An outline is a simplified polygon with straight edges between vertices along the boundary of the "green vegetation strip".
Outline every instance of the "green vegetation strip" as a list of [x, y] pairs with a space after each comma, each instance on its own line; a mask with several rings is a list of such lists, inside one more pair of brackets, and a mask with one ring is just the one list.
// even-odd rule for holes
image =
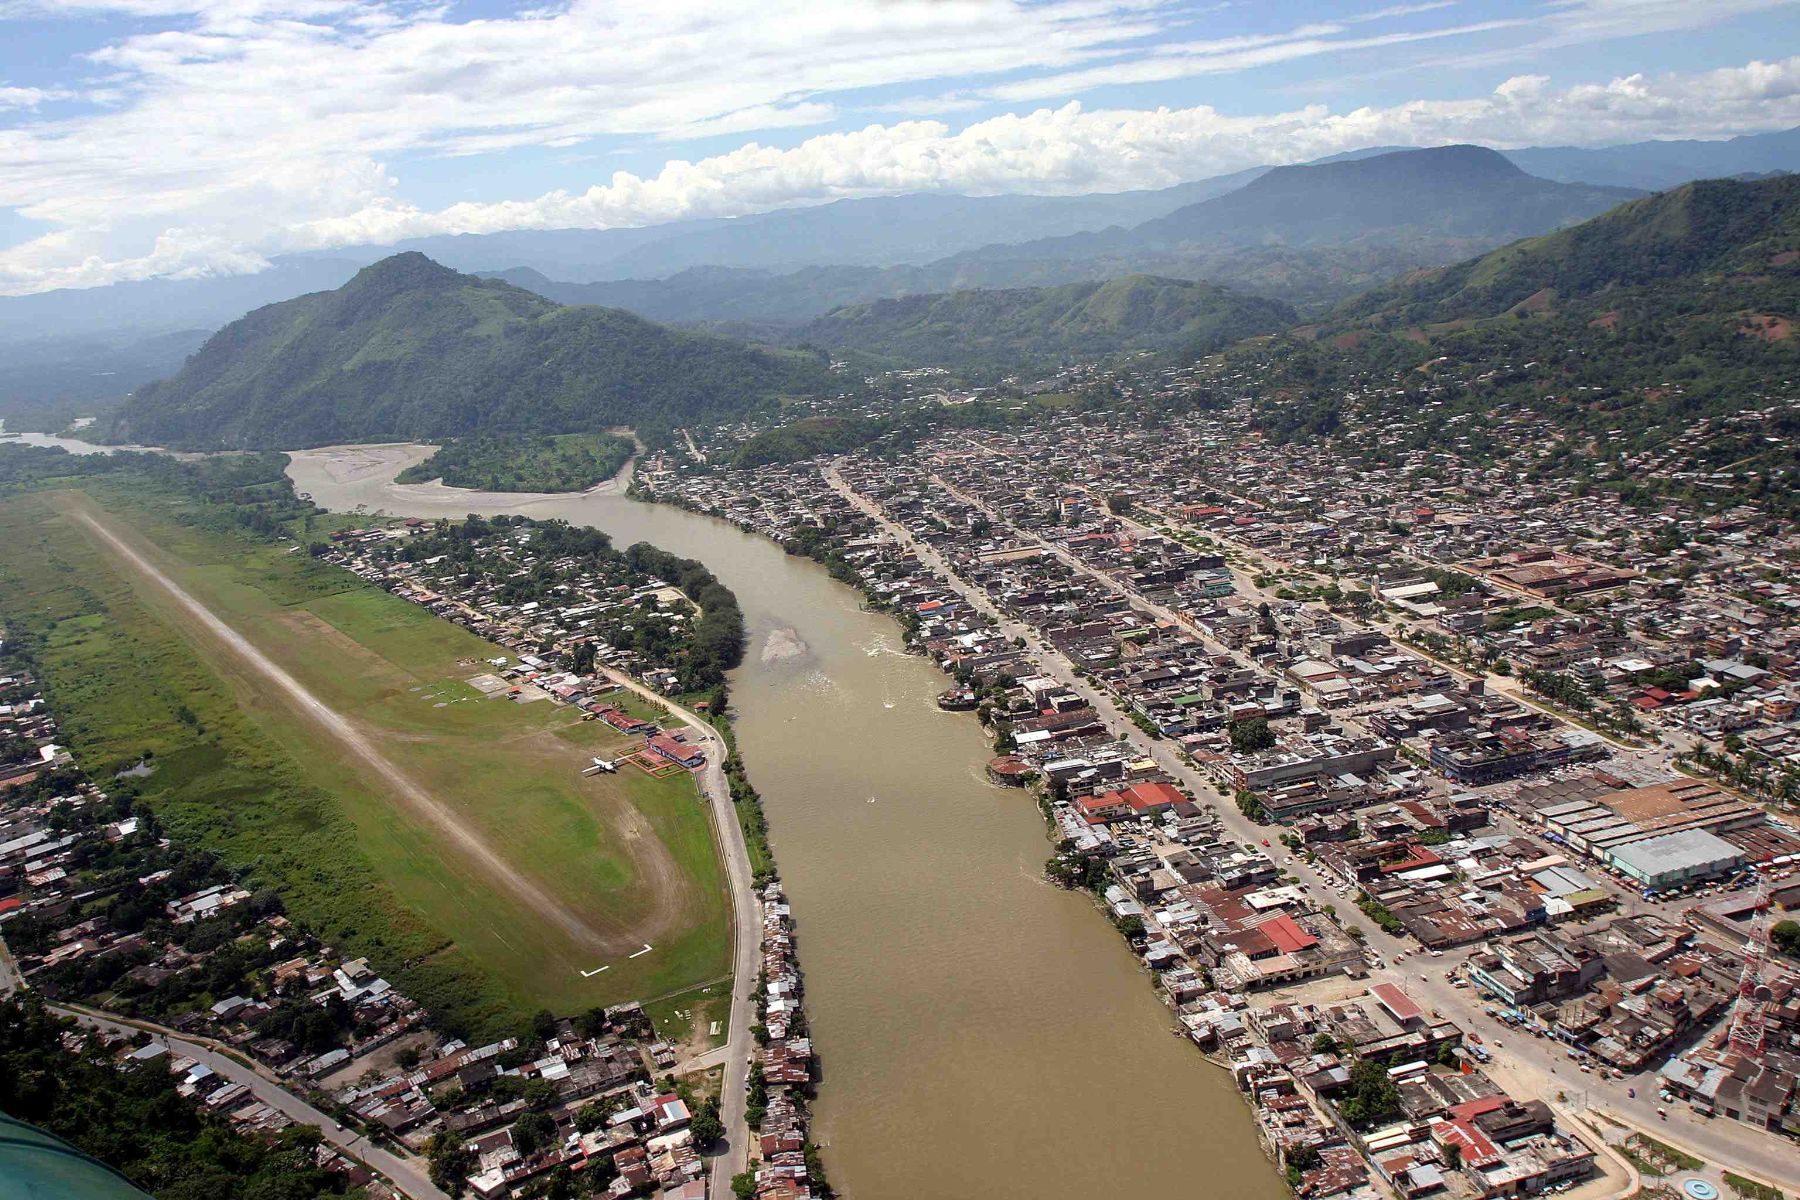
[[449, 486], [496, 492], [563, 492], [587, 490], [618, 475], [635, 448], [630, 438], [608, 433], [577, 433], [546, 436], [477, 436], [450, 441], [429, 458], [397, 475], [397, 483], [421, 483], [440, 478]]
[[1735, 1193], [1750, 1200], [1785, 1200], [1784, 1192], [1776, 1188], [1744, 1177], [1726, 1170], [1723, 1174], [1724, 1183]]

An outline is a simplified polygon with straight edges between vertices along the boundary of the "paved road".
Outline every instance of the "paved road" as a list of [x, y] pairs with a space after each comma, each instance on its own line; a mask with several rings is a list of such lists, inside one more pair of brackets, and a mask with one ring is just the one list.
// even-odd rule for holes
[[[1800, 1165], [1790, 1144], [1742, 1124], [1722, 1118], [1703, 1119], [1681, 1102], [1662, 1103], [1657, 1098], [1658, 1086], [1653, 1072], [1614, 1080], [1579, 1071], [1579, 1064], [1567, 1057], [1568, 1048], [1551, 1038], [1539, 1039], [1484, 1015], [1485, 1005], [1471, 989], [1456, 989], [1442, 977], [1445, 970], [1459, 963], [1470, 951], [1461, 949], [1436, 960], [1418, 956], [1393, 966], [1386, 974], [1425, 1007], [1444, 1011], [1490, 1047], [1498, 1046], [1493, 1063], [1482, 1068], [1515, 1094], [1554, 1098], [1561, 1094], [1563, 1105], [1574, 1112], [1593, 1111], [1637, 1127], [1710, 1163], [1767, 1181], [1791, 1193], [1800, 1190]], [[1400, 940], [1377, 934], [1390, 955], [1404, 948]], [[1666, 1120], [1658, 1116], [1659, 1107], [1667, 1112]]]
[[[1348, 888], [1298, 856], [1272, 846], [1282, 869], [1299, 878], [1322, 903], [1327, 893], [1341, 894], [1335, 917], [1346, 928], [1361, 929], [1365, 943], [1382, 957], [1384, 966], [1371, 969], [1368, 982], [1391, 982], [1428, 1008], [1443, 1012], [1493, 1045], [1497, 1036], [1504, 1052], [1485, 1070], [1516, 1095], [1549, 1099], [1562, 1091], [1567, 1098], [1558, 1105], [1568, 1111], [1603, 1111], [1623, 1121], [1658, 1130], [1661, 1139], [1689, 1150], [1706, 1161], [1800, 1192], [1800, 1172], [1790, 1145], [1732, 1121], [1698, 1119], [1683, 1104], [1666, 1105], [1668, 1121], [1658, 1119], [1655, 1078], [1649, 1075], [1613, 1081], [1582, 1074], [1560, 1045], [1511, 1029], [1482, 1015], [1485, 1006], [1472, 989], [1453, 987], [1443, 974], [1469, 953], [1468, 948], [1433, 958], [1409, 938], [1390, 935], [1362, 919]], [[1102, 717], [1112, 733], [1133, 743], [1197, 797], [1210, 796], [1224, 832], [1244, 843], [1258, 844], [1279, 832], [1253, 823], [1206, 777], [1163, 740], [1150, 738], [1131, 722], [1112, 697], [1077, 678], [1070, 665], [1023, 623], [1008, 617], [981, 590], [960, 579], [941, 555], [888, 517], [878, 505], [849, 486], [833, 465], [823, 470], [827, 482], [920, 557], [921, 561], [979, 610], [996, 619], [1003, 635], [1026, 637], [1040, 669], [1083, 697]], [[1129, 598], [1154, 612], [1158, 609], [1125, 589]], [[1620, 898], [1627, 911], [1638, 911], [1630, 896]]]
[[711, 1196], [731, 1196], [731, 1178], [747, 1168], [751, 1134], [746, 1125], [748, 1071], [753, 1040], [750, 1031], [756, 1020], [754, 993], [761, 966], [761, 907], [754, 886], [747, 848], [723, 768], [727, 751], [720, 733], [695, 713], [671, 701], [624, 673], [602, 667], [601, 672], [618, 684], [669, 711], [685, 724], [691, 739], [704, 747], [707, 763], [696, 780], [713, 807], [713, 823], [726, 870], [733, 917], [733, 982], [726, 1044], [694, 1062], [725, 1066], [721, 1089], [721, 1119], [725, 1132], [725, 1151], [712, 1159]]
[[526, 878], [494, 850], [485, 839], [385, 757], [354, 724], [313, 695], [301, 683], [157, 567], [107, 525], [88, 512], [76, 511], [73, 515], [124, 562], [167, 595], [223, 647], [287, 697], [294, 707], [370, 769], [408, 809], [436, 828], [500, 888], [578, 942], [603, 956], [638, 944], [635, 930], [601, 931]]
[[449, 1200], [447, 1195], [430, 1182], [425, 1161], [410, 1154], [395, 1153], [374, 1144], [356, 1130], [338, 1127], [334, 1119], [258, 1072], [202, 1044], [151, 1026], [131, 1023], [89, 1012], [53, 1006], [55, 1012], [73, 1018], [83, 1025], [129, 1036], [150, 1031], [153, 1040], [180, 1054], [198, 1061], [223, 1077], [246, 1086], [257, 1099], [299, 1123], [316, 1126], [327, 1141], [389, 1179], [412, 1200]]

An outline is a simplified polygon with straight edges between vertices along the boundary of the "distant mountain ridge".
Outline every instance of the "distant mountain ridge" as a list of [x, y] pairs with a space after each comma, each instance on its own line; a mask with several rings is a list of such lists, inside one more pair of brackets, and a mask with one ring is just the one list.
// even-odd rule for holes
[[[527, 230], [421, 239], [394, 247], [364, 246], [280, 257], [261, 274], [150, 280], [0, 299], [0, 373], [44, 361], [24, 344], [82, 336], [109, 350], [177, 331], [216, 328], [262, 305], [343, 285], [363, 266], [409, 248], [423, 251], [457, 270], [490, 273], [534, 269], [562, 301], [575, 301], [566, 288], [590, 283], [598, 290], [579, 300], [626, 307], [654, 320], [694, 322], [803, 322], [841, 305], [881, 298], [975, 288], [1053, 286], [1142, 272], [1168, 278], [1201, 278], [1317, 310], [1405, 271], [1450, 263], [1590, 213], [1547, 211], [1542, 197], [1510, 213], [1478, 194], [1440, 214], [1416, 213], [1410, 222], [1360, 228], [1339, 217], [1281, 209], [1291, 228], [1271, 228], [1269, 215], [1300, 198], [1277, 193], [1308, 178], [1294, 172], [1431, 152], [1377, 147], [1331, 156], [1307, 167], [1259, 168], [1164, 189], [1068, 197], [923, 195], [847, 200], [728, 219], [684, 221], [643, 228]], [[1661, 189], [1695, 178], [1800, 170], [1800, 129], [1708, 142], [1649, 142], [1595, 149], [1536, 147], [1503, 152], [1506, 159], [1544, 180]], [[119, 364], [135, 380], [159, 368], [158, 352], [144, 351]], [[87, 392], [87, 384], [44, 375], [54, 387]], [[1507, 219], [1529, 211], [1538, 224]], [[0, 411], [19, 411], [1, 396]], [[1194, 211], [1210, 199], [1228, 202]]]
[[1774, 174], [1800, 171], [1800, 127], [1787, 130], [1708, 141], [1693, 140], [1651, 141], [1602, 148], [1534, 147], [1504, 152], [1520, 167], [1536, 176], [1561, 181], [1664, 190], [1704, 178], [1765, 177]]
[[1609, 302], [1628, 289], [1685, 280], [1718, 296], [1800, 278], [1793, 257], [1800, 254], [1800, 175], [1754, 182], [1720, 180], [1696, 182], [1623, 205], [1581, 225], [1511, 244], [1481, 257], [1390, 283], [1344, 304], [1337, 317], [1375, 321], [1384, 325], [1430, 323], [1498, 317], [1530, 301], [1538, 312], [1550, 306]]
[[353, 248], [330, 252], [334, 258], [417, 250], [463, 272], [490, 274], [521, 266], [570, 281], [659, 279], [698, 267], [791, 272], [808, 266], [881, 267], [923, 263], [988, 244], [1140, 222], [1242, 186], [1270, 168], [1256, 167], [1157, 189], [1061, 196], [1016, 194], [981, 196], [926, 193], [841, 200], [734, 217], [684, 220], [648, 227], [595, 230], [520, 231], [414, 239], [389, 247]]
[[1528, 175], [1496, 151], [1470, 144], [1342, 158], [1317, 164], [1276, 168], [1231, 193], [1190, 205], [1135, 227], [987, 247], [963, 258], [1006, 259], [1114, 257], [1262, 245], [1308, 246], [1434, 242], [1453, 260], [1456, 249], [1484, 248], [1579, 221], [1642, 193], [1632, 190], [1555, 183]]
[[885, 300], [837, 309], [805, 325], [795, 334], [800, 340], [839, 351], [853, 350], [912, 363], [1002, 369], [1101, 358], [1127, 351], [1153, 351], [1199, 356], [1249, 336], [1284, 329], [1295, 322], [1294, 309], [1277, 301], [1235, 293], [1212, 284], [1139, 275], [1051, 288], [963, 291]]
[[1296, 304], [1326, 304], [1409, 270], [1441, 264], [1593, 215], [1640, 193], [1636, 191], [1554, 183], [1529, 176], [1496, 152], [1473, 145], [1338, 156], [1327, 162], [1262, 171], [1244, 186], [1139, 224], [1034, 241], [997, 243], [920, 265], [810, 267], [789, 273], [710, 267], [689, 269], [667, 278], [574, 283], [513, 271], [501, 276], [567, 303], [600, 303], [623, 307], [659, 320], [686, 322], [788, 322], [809, 320], [842, 305], [963, 290], [1055, 286], [1141, 274], [1211, 282]]
[[594, 430], [626, 422], [658, 429], [700, 417], [738, 415], [780, 395], [828, 390], [834, 383], [816, 356], [762, 350], [715, 336], [671, 330], [620, 310], [564, 306], [501, 281], [462, 275], [415, 253], [404, 253], [365, 268], [343, 287], [261, 308], [219, 331], [173, 378], [141, 388], [115, 415], [108, 432], [116, 439], [190, 448], [295, 448], [349, 440], [446, 437], [475, 432], [555, 433]]

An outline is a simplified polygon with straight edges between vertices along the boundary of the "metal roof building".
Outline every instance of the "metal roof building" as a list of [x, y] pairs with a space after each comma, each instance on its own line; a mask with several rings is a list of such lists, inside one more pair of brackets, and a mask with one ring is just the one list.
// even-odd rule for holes
[[1610, 848], [1607, 855], [1615, 865], [1649, 888], [1661, 888], [1725, 873], [1743, 864], [1745, 857], [1742, 850], [1705, 830], [1692, 829], [1642, 839]]

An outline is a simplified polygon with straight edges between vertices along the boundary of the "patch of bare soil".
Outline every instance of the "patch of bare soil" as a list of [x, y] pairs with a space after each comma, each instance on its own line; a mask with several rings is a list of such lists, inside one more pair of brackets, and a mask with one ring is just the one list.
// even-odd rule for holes
[[1791, 336], [1793, 327], [1791, 321], [1784, 317], [1773, 314], [1751, 314], [1740, 328], [1742, 332], [1755, 336], [1767, 341], [1785, 341]]

